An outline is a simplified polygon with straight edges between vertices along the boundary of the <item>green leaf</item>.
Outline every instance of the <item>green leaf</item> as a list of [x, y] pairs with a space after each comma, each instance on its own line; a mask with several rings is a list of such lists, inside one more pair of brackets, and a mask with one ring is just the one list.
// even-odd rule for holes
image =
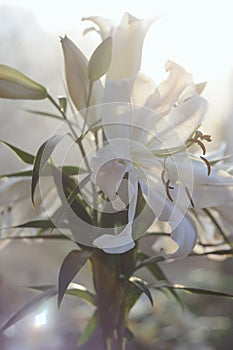
[[20, 310], [13, 314], [8, 320], [8, 321], [3, 324], [0, 328], [0, 332], [3, 332], [8, 328], [36, 309], [44, 302], [57, 294], [57, 288], [52, 288], [48, 290], [46, 290], [30, 300], [27, 304], [23, 306]]
[[52, 113], [40, 111], [35, 110], [27, 109], [27, 112], [31, 112], [30, 113], [45, 117], [49, 117], [61, 120], [63, 121], [64, 119], [58, 115]]
[[78, 346], [80, 346], [84, 345], [93, 334], [97, 328], [99, 322], [98, 317], [97, 311], [94, 312], [94, 313], [88, 322], [88, 323], [80, 338], [78, 342]]
[[6, 238], [10, 240], [21, 240], [28, 239], [32, 240], [51, 239], [56, 239], [67, 240], [69, 239], [68, 236], [61, 234], [43, 234], [43, 235], [38, 233], [37, 235], [33, 235], [13, 236], [8, 237], [0, 238], [0, 242], [1, 240], [5, 240]]
[[[13, 227], [15, 228], [33, 228], [50, 229], [57, 228], [57, 224], [56, 226], [52, 221], [48, 219], [49, 220], [41, 220], [29, 221], [16, 226]], [[60, 228], [67, 228], [67, 224], [63, 223], [63, 225], [61, 226], [58, 227]]]
[[126, 287], [127, 292], [126, 297], [126, 315], [128, 314], [131, 309], [136, 303], [140, 297], [143, 292], [142, 290], [138, 288], [139, 287], [134, 284], [130, 282], [132, 281], [128, 280], [128, 283]]
[[172, 284], [162, 283], [160, 284], [158, 283], [154, 285], [152, 284], [150, 284], [150, 288], [151, 287], [158, 289], [164, 288], [180, 290], [190, 293], [202, 295], [214, 296], [221, 297], [229, 298], [233, 298], [233, 294], [229, 294], [227, 293], [209, 290], [199, 288], [195, 288], [178, 284]]
[[[141, 264], [136, 268], [138, 269], [144, 267], [146, 267], [152, 274], [157, 280], [165, 281], [168, 283], [170, 283], [163, 271], [157, 263], [164, 260], [164, 258], [162, 257], [150, 257], [145, 254], [141, 252], [139, 253], [138, 254], [138, 259], [142, 261]], [[183, 304], [181, 299], [175, 290], [170, 290], [171, 293], [175, 299], [176, 299], [183, 309]]]
[[62, 96], [63, 97], [58, 97], [60, 107], [64, 113], [66, 113], [67, 107], [67, 101], [66, 97]]
[[0, 175], [0, 178], [9, 177], [7, 178], [14, 177], [28, 177], [32, 176], [32, 170], [26, 170], [28, 171], [23, 171], [19, 172], [6, 174]]
[[54, 135], [42, 144], [37, 153], [35, 159], [33, 169], [32, 177], [31, 192], [31, 197], [33, 205], [34, 203], [34, 194], [38, 181], [39, 181], [40, 173], [43, 169], [47, 161], [51, 155], [53, 151], [59, 142], [63, 139], [65, 135]]
[[[66, 212], [68, 221], [69, 223], [69, 214], [67, 211], [68, 208], [70, 208], [85, 222], [92, 224], [92, 220], [88, 213], [86, 209], [87, 205], [77, 196], [76, 198], [75, 195], [79, 193], [81, 189], [85, 184], [88, 178], [83, 179], [79, 184], [73, 179], [68, 176], [63, 172], [62, 174], [60, 170], [53, 167], [53, 176], [56, 187], [60, 198], [63, 205], [56, 216], [56, 222], [59, 222], [62, 217]], [[70, 228], [74, 236], [76, 232], [73, 232], [73, 225], [71, 225]], [[62, 178], [62, 181], [59, 180]], [[77, 228], [74, 229], [77, 230]]]
[[133, 284], [147, 296], [152, 306], [153, 306], [153, 299], [147, 283], [141, 279], [133, 276], [131, 277], [130, 277], [129, 281]]
[[[74, 296], [82, 299], [90, 303], [95, 306], [96, 306], [96, 296], [92, 293], [87, 290], [83, 285], [77, 283], [73, 283], [73, 282], [69, 284], [68, 288], [65, 293], [66, 294]], [[30, 286], [29, 288], [38, 290], [43, 291], [53, 288], [55, 288], [55, 286], [47, 285], [39, 285], [37, 286]]]
[[92, 255], [92, 251], [85, 251], [73, 250], [67, 255], [63, 262], [59, 272], [58, 287], [58, 307], [60, 307], [61, 302], [66, 291], [70, 283], [79, 271], [91, 256]]
[[112, 39], [113, 38], [109, 37], [103, 41], [96, 49], [92, 55], [89, 62], [88, 67], [88, 76], [89, 80], [93, 82], [97, 80], [105, 74], [106, 74], [109, 68], [111, 62], [112, 52]]
[[[62, 172], [69, 176], [72, 176], [80, 174], [87, 173], [87, 172], [85, 169], [74, 166], [68, 166], [68, 165], [66, 166], [58, 167]], [[0, 175], [0, 178], [9, 177], [31, 177], [33, 172], [32, 170], [25, 170], [27, 171], [22, 171], [14, 173], [11, 173]], [[48, 172], [44, 171], [43, 172], [42, 176], [47, 176], [45, 175], [51, 176], [51, 171], [50, 164], [45, 165], [48, 167]]]
[[59, 167], [60, 170], [67, 175], [70, 176], [86, 173], [87, 173], [87, 170], [84, 169], [79, 167], [74, 166], [70, 166], [66, 165], [68, 166], [62, 166], [61, 168]]
[[0, 140], [0, 142], [4, 143], [7, 146], [16, 153], [17, 156], [25, 163], [29, 164], [33, 164], [34, 160], [35, 157], [29, 153], [22, 150], [3, 140]]
[[87, 301], [93, 305], [96, 306], [96, 296], [92, 293], [88, 291], [85, 287], [79, 284], [75, 283], [71, 283], [65, 293], [66, 294], [70, 295], [83, 299]]

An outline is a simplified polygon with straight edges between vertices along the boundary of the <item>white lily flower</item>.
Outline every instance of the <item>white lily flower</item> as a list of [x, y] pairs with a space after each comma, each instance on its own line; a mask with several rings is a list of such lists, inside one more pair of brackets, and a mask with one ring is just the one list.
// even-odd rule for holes
[[[47, 179], [43, 183], [42, 192], [36, 191], [35, 196], [35, 209], [32, 205], [30, 197], [31, 185], [31, 177], [16, 177], [9, 178], [0, 180], [0, 235], [1, 239], [0, 248], [4, 247], [9, 242], [8, 238], [17, 234], [21, 234], [23, 229], [17, 229], [13, 227], [38, 218], [44, 211], [44, 206], [46, 202], [46, 208], [53, 208], [56, 203], [56, 192], [54, 189], [53, 183]], [[35, 229], [31, 229], [31, 233], [35, 233]]]
[[109, 79], [119, 80], [128, 78], [136, 74], [140, 70], [143, 44], [145, 36], [150, 26], [154, 22], [155, 18], [152, 18], [148, 20], [141, 20], [132, 16], [128, 13], [125, 13], [121, 20], [120, 25], [116, 25], [109, 20], [98, 16], [84, 18], [84, 20], [89, 20], [95, 23], [99, 27], [101, 36], [103, 40], [110, 36], [113, 38], [113, 48], [112, 61], [108, 73]]
[[[206, 101], [196, 93], [196, 89], [189, 74], [173, 62], [169, 62], [166, 66], [170, 72], [168, 79], [157, 88], [153, 85], [152, 81], [140, 73], [131, 79], [120, 81], [108, 81], [106, 87], [105, 101], [109, 103], [104, 105], [102, 122], [104, 131], [108, 144], [101, 149], [91, 163], [93, 171], [91, 179], [106, 195], [112, 203], [118, 196], [117, 192], [124, 176], [128, 175], [128, 186], [131, 192], [128, 203], [128, 223], [123, 231], [115, 236], [108, 234], [102, 235], [95, 240], [94, 244], [106, 252], [119, 253], [129, 250], [134, 244], [132, 226], [137, 201], [130, 198], [137, 198], [137, 193], [139, 186], [147, 204], [154, 213], [155, 218], [168, 223], [170, 227], [171, 237], [177, 244], [179, 248], [169, 257], [183, 257], [189, 254], [196, 242], [197, 234], [195, 223], [187, 214], [188, 208], [192, 207], [201, 208], [226, 203], [233, 199], [233, 178], [225, 172], [214, 170], [209, 174], [208, 162], [187, 153], [186, 149], [191, 142], [190, 138], [202, 122], [206, 108]], [[203, 148], [203, 142], [199, 142]], [[118, 210], [124, 210], [123, 206]]]
[[[207, 252], [215, 250], [226, 250], [231, 249], [232, 245], [233, 229], [233, 218], [232, 214], [233, 210], [233, 201], [228, 201], [225, 203], [219, 203], [217, 199], [213, 205], [208, 208], [208, 212], [205, 211], [195, 210], [195, 214], [197, 215], [201, 225], [199, 232], [200, 242], [203, 245], [199, 245], [196, 249], [197, 252]], [[221, 171], [221, 168], [225, 169], [225, 172], [232, 175], [233, 170], [232, 165], [230, 161], [222, 161], [219, 159], [224, 159], [225, 143], [219, 149], [215, 151], [209, 156], [208, 155], [208, 160], [219, 160], [211, 169], [217, 171]], [[222, 255], [218, 256], [219, 255], [209, 255], [210, 258], [217, 260], [222, 260], [228, 257], [226, 255]]]

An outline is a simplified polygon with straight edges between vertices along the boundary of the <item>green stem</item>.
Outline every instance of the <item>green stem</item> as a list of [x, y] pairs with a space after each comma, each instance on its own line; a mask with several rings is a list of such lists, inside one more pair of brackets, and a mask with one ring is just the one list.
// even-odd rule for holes
[[84, 118], [84, 123], [83, 125], [81, 134], [83, 134], [84, 131], [87, 124], [88, 108], [89, 108], [92, 94], [93, 87], [93, 83], [94, 82], [90, 81], [89, 86], [88, 96], [87, 101], [85, 113]]
[[132, 250], [123, 254], [109, 255], [97, 249], [93, 255], [92, 254], [91, 260], [93, 272], [93, 277], [96, 295], [97, 297], [97, 304], [101, 328], [102, 328], [103, 339], [105, 344], [105, 350], [123, 350], [125, 346], [124, 334], [127, 318], [128, 296], [128, 284], [126, 283], [128, 276], [131, 276], [136, 264], [134, 251]]
[[218, 222], [214, 217], [211, 212], [207, 209], [206, 208], [202, 210], [210, 217], [210, 218], [215, 225], [216, 227], [219, 231], [222, 236], [227, 244], [231, 247], [232, 245], [230, 241], [223, 230]]
[[56, 102], [52, 96], [48, 94], [47, 97], [50, 101], [57, 109], [60, 113], [65, 121], [66, 121], [73, 135], [76, 140], [80, 140], [77, 143], [80, 149], [81, 154], [83, 158], [88, 171], [91, 171], [91, 169], [87, 160], [86, 157], [85, 151], [83, 146], [82, 143], [81, 139], [79, 139], [72, 125], [64, 112], [57, 102]]
[[63, 118], [67, 123], [67, 124], [69, 127], [72, 133], [76, 140], [78, 137], [73, 127], [63, 110], [51, 95], [48, 94], [47, 97], [50, 101], [57, 109], [60, 113]]

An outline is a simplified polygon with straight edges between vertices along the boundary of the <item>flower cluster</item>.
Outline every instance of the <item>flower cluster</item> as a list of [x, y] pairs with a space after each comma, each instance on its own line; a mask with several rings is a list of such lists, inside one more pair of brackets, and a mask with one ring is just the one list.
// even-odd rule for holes
[[[14, 99], [48, 99], [60, 114], [54, 116], [70, 130], [64, 135], [53, 134], [39, 149], [35, 157], [5, 142], [25, 163], [33, 165], [29, 170], [16, 174], [14, 180], [8, 179], [0, 180], [0, 203], [3, 220], [2, 227], [22, 224], [24, 228], [52, 229], [57, 228], [71, 238], [79, 245], [78, 262], [79, 269], [90, 258], [94, 267], [94, 279], [98, 301], [100, 324], [107, 329], [104, 339], [111, 338], [116, 329], [119, 339], [123, 337], [120, 323], [146, 286], [131, 276], [141, 256], [138, 249], [140, 240], [149, 233], [162, 228], [163, 234], [175, 243], [176, 249], [168, 253], [159, 239], [154, 244], [155, 258], [167, 259], [182, 258], [190, 254], [195, 246], [203, 249], [217, 241], [221, 249], [231, 252], [233, 185], [233, 177], [229, 163], [224, 161], [224, 154], [220, 149], [208, 157], [207, 146], [212, 137], [199, 131], [207, 109], [207, 102], [201, 95], [205, 83], [195, 84], [192, 75], [177, 63], [170, 60], [165, 63], [167, 79], [157, 86], [141, 70], [142, 49], [145, 35], [155, 19], [140, 20], [126, 13], [118, 26], [101, 17], [89, 17], [83, 19], [93, 22], [95, 26], [85, 31], [95, 30], [101, 36], [101, 42], [89, 59], [67, 36], [60, 38], [64, 57], [66, 79], [69, 96], [55, 100], [47, 89], [11, 67], [0, 65], [0, 97]], [[70, 138], [72, 147], [78, 147], [80, 153], [79, 164], [58, 166], [52, 158], [52, 152], [66, 135]], [[120, 282], [122, 295], [121, 304], [113, 304], [111, 311], [119, 314], [110, 327], [102, 303], [107, 294], [113, 303], [114, 295], [113, 289]], [[64, 275], [65, 261], [60, 273], [59, 301], [61, 301], [69, 283]], [[129, 256], [129, 269], [116, 270], [115, 257], [119, 258]], [[28, 204], [28, 186], [31, 186], [31, 199], [36, 212], [31, 205], [29, 210], [25, 210], [24, 201]], [[109, 268], [115, 272], [111, 274], [107, 270], [100, 274], [104, 259], [109, 262]], [[109, 281], [108, 289], [113, 291], [111, 298], [102, 283], [105, 276]], [[132, 303], [125, 297], [128, 288], [136, 298]], [[44, 181], [45, 185], [38, 198], [38, 184]], [[67, 112], [69, 107], [76, 112], [69, 118]], [[132, 284], [141, 291], [136, 293], [131, 290]], [[48, 214], [48, 219], [41, 220], [41, 214]], [[136, 259], [129, 255], [136, 250]], [[17, 213], [17, 222], [12, 221]], [[45, 180], [49, 175], [53, 180]], [[41, 208], [41, 200], [45, 209]]]
[[[139, 195], [143, 196], [147, 206], [152, 210], [155, 219], [169, 224], [172, 239], [179, 245], [172, 257], [182, 257], [189, 254], [197, 242], [198, 231], [194, 216], [191, 211], [196, 213], [198, 209], [217, 207], [225, 206], [233, 200], [233, 179], [229, 172], [222, 170], [218, 164], [213, 167], [205, 156], [206, 150], [205, 143], [211, 141], [210, 136], [202, 134], [198, 129], [202, 123], [207, 107], [207, 101], [199, 95], [204, 86], [193, 82], [192, 75], [174, 61], [168, 61], [164, 65], [169, 77], [158, 86], [140, 71], [142, 50], [145, 34], [155, 19], [140, 20], [126, 13], [123, 17], [120, 25], [115, 25], [109, 20], [99, 17], [89, 17], [83, 19], [94, 22], [103, 41], [89, 61], [79, 48], [66, 36], [61, 41], [64, 57], [67, 86], [71, 100], [83, 119], [82, 132], [87, 132], [87, 127], [98, 124], [99, 117], [104, 137], [97, 147], [97, 154], [86, 160], [87, 170], [92, 173], [90, 178], [94, 185], [104, 193], [115, 211], [127, 211], [128, 222], [118, 234], [104, 233], [93, 239], [93, 245], [110, 253], [123, 253], [135, 247], [135, 238], [133, 227]], [[51, 98], [47, 89], [15, 69], [0, 65], [0, 94], [2, 98], [36, 99]], [[117, 193], [124, 180], [128, 182], [127, 197], [124, 202]], [[196, 143], [200, 152], [190, 153], [190, 147]], [[99, 197], [97, 210], [104, 206]], [[97, 106], [91, 113], [87, 113], [91, 106]], [[104, 82], [101, 77], [108, 73]], [[88, 158], [84, 151], [82, 155]]]

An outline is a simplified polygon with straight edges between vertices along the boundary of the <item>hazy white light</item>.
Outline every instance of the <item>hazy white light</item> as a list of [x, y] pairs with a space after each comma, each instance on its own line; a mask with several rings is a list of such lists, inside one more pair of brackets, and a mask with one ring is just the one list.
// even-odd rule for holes
[[45, 310], [35, 316], [34, 325], [35, 328], [39, 328], [43, 326], [47, 323], [47, 310]]

